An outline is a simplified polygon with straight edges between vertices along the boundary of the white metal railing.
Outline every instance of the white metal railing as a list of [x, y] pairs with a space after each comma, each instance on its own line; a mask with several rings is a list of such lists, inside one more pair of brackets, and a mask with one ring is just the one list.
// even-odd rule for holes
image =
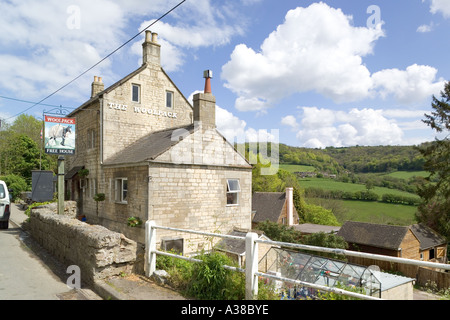
[[258, 244], [260, 243], [272, 245], [326, 253], [375, 259], [426, 267], [431, 267], [450, 271], [450, 264], [437, 263], [394, 257], [353, 251], [290, 243], [258, 239], [258, 235], [252, 232], [248, 232], [245, 237], [227, 235], [184, 229], [160, 226], [156, 225], [155, 221], [148, 220], [145, 225], [145, 251], [146, 263], [145, 268], [146, 274], [149, 278], [156, 270], [156, 255], [158, 254], [195, 262], [202, 262], [201, 260], [190, 257], [186, 257], [156, 250], [156, 230], [158, 229], [189, 233], [215, 237], [245, 241], [246, 256], [245, 263], [245, 269], [228, 266], [224, 266], [224, 268], [235, 271], [245, 273], [246, 284], [245, 289], [245, 298], [248, 300], [254, 300], [258, 293], [258, 277], [262, 277], [300, 285], [316, 289], [368, 300], [382, 300], [378, 298], [345, 290], [337, 288], [329, 287], [301, 281], [277, 276], [265, 273], [258, 272]]

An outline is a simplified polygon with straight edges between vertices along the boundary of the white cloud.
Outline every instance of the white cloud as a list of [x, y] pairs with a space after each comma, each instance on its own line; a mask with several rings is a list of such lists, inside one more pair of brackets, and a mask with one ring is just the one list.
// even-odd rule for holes
[[423, 103], [424, 99], [430, 98], [433, 94], [437, 96], [443, 88], [445, 83], [444, 79], [440, 79], [436, 82], [437, 69], [432, 67], [414, 64], [406, 68], [406, 70], [392, 69], [383, 70], [373, 74], [374, 86], [379, 89], [382, 97], [393, 95], [399, 103], [413, 105]]
[[261, 109], [266, 108], [283, 97], [296, 92], [316, 91], [338, 102], [359, 100], [369, 95], [372, 84], [369, 71], [362, 62], [362, 57], [372, 53], [374, 42], [385, 34], [380, 27], [376, 28], [356, 27], [352, 26], [352, 18], [346, 15], [339, 9], [334, 9], [323, 3], [316, 3], [306, 8], [297, 8], [288, 12], [283, 23], [265, 39], [258, 52], [242, 44], [235, 47], [229, 62], [222, 67], [222, 75], [227, 87], [239, 95], [237, 106], [240, 110], [254, 110], [255, 104], [249, 104], [249, 108], [238, 102], [253, 100], [264, 102], [259, 105]]
[[314, 148], [323, 148], [330, 146], [341, 147], [359, 145], [394, 145], [402, 143], [403, 131], [396, 122], [383, 116], [383, 111], [368, 108], [360, 109], [354, 108], [347, 112], [314, 107], [302, 107], [303, 113], [301, 117], [300, 129], [297, 133], [297, 138], [302, 146]]
[[282, 118], [281, 123], [282, 124], [286, 126], [291, 127], [293, 129], [297, 129], [299, 125], [295, 117], [291, 115], [289, 115], [287, 116]]
[[225, 81], [225, 86], [238, 95], [234, 106], [241, 111], [263, 111], [274, 106], [282, 99], [293, 94], [314, 91], [338, 103], [359, 101], [380, 96], [384, 98], [393, 98], [402, 104], [419, 104], [430, 98], [432, 94], [438, 94], [444, 83], [441, 79], [436, 80], [437, 69], [427, 66], [414, 64], [404, 70], [392, 69], [382, 70], [372, 74], [363, 62], [363, 57], [373, 53], [373, 49], [377, 40], [385, 35], [381, 27], [383, 23], [378, 24], [376, 28], [358, 27], [352, 25], [352, 17], [346, 15], [339, 9], [335, 9], [320, 1], [305, 8], [300, 7], [288, 12], [283, 23], [265, 39], [258, 52], [242, 43], [237, 45], [231, 55], [229, 60], [222, 68], [222, 77]]
[[434, 14], [438, 13], [438, 12], [442, 13], [444, 17], [449, 18], [450, 18], [450, 2], [447, 0], [431, 0], [431, 6], [430, 11]]
[[426, 24], [422, 25], [417, 28], [417, 32], [422, 33], [427, 33], [432, 31], [434, 26], [432, 22], [431, 24], [427, 25]]

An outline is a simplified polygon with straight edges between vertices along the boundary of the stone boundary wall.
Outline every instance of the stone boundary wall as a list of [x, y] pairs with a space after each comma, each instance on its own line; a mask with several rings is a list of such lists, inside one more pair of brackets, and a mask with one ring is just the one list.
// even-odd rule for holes
[[90, 225], [76, 219], [71, 210], [68, 211], [71, 215], [59, 215], [46, 205], [41, 207], [36, 207], [31, 210], [29, 227], [31, 236], [55, 258], [68, 266], [75, 265], [80, 268], [82, 282], [92, 283], [98, 280], [101, 280], [113, 275], [118, 275], [122, 272], [127, 273], [131, 273], [136, 259], [137, 243], [127, 238], [122, 234], [111, 231], [102, 226], [96, 225]]

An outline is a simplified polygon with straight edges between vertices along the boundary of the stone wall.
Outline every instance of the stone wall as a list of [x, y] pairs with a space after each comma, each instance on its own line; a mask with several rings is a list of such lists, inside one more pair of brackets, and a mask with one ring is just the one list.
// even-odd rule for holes
[[77, 265], [81, 271], [81, 281], [89, 283], [106, 278], [113, 275], [117, 275], [123, 272], [128, 273], [132, 271], [136, 260], [137, 243], [119, 233], [113, 232], [101, 226], [87, 224], [76, 219], [72, 214], [68, 215], [57, 215], [49, 208], [44, 206], [31, 209], [30, 232], [33, 238], [54, 257], [64, 264], [71, 265]]

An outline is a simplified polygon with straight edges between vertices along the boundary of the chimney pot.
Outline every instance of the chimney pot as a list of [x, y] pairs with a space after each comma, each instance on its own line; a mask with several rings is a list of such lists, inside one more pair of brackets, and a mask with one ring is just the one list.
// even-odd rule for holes
[[150, 30], [146, 30], [145, 37], [145, 42], [151, 42], [152, 40], [152, 34]]
[[91, 86], [91, 98], [92, 98], [104, 90], [104, 85], [102, 81], [102, 78], [97, 76], [94, 76], [94, 81]]
[[205, 70], [204, 72], [205, 84], [204, 93], [212, 93], [211, 88], [211, 84], [212, 72], [211, 70]]
[[156, 33], [152, 33], [152, 41], [153, 43], [157, 43], [158, 34]]

